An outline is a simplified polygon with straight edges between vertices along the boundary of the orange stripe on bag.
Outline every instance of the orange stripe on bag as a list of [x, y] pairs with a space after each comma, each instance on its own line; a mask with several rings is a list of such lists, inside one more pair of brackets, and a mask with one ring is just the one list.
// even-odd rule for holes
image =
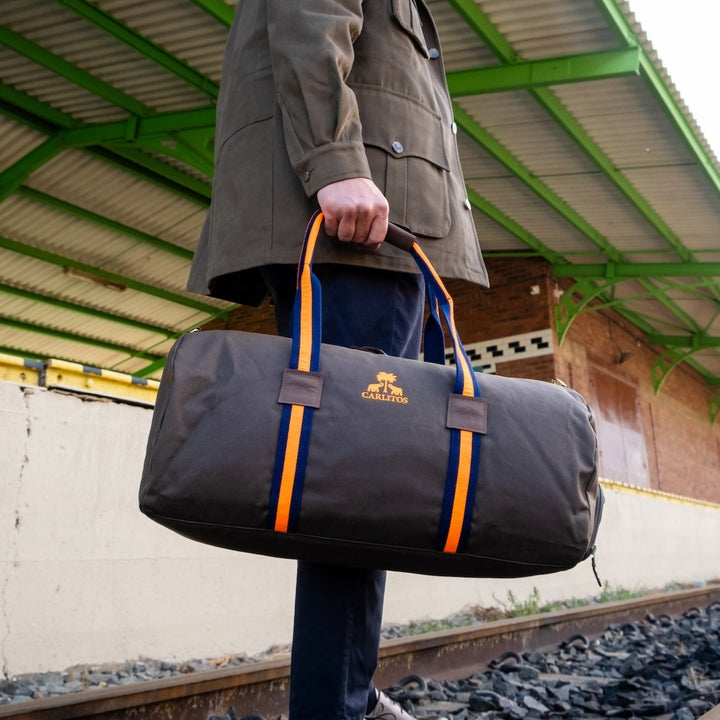
[[471, 431], [461, 430], [458, 466], [454, 498], [451, 519], [446, 541], [443, 551], [447, 553], [453, 553], [457, 551], [461, 536], [468, 499], [468, 493], [472, 460], [472, 443], [473, 435]]
[[313, 224], [308, 238], [305, 253], [305, 259], [299, 279], [302, 291], [301, 295], [302, 301], [300, 317], [300, 341], [298, 363], [297, 369], [303, 371], [310, 371], [313, 342], [313, 304], [316, 300], [312, 291], [311, 261], [316, 243], [320, 226], [323, 220], [323, 216], [319, 215]]
[[274, 530], [287, 533], [289, 521], [291, 503], [295, 480], [303, 420], [305, 408], [301, 406], [292, 406], [280, 488]]

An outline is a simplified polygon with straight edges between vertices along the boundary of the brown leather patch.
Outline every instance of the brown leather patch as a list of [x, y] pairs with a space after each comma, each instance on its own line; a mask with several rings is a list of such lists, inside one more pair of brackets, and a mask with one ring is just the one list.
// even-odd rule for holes
[[324, 374], [290, 369], [285, 369], [278, 399], [278, 403], [305, 406], [319, 409], [324, 381]]
[[487, 434], [487, 403], [483, 398], [471, 397], [455, 394], [451, 394], [448, 399], [446, 426], [452, 429], [466, 430], [483, 434]]

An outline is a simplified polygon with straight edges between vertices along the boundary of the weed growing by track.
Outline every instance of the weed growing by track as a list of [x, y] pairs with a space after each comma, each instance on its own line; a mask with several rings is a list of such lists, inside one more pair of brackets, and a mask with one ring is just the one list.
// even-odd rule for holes
[[[395, 625], [383, 629], [383, 638], [387, 639], [421, 634], [474, 625], [481, 623], [560, 611], [589, 606], [597, 604], [628, 600], [645, 596], [658, 591], [644, 588], [636, 589], [628, 589], [605, 582], [600, 592], [595, 596], [543, 603], [539, 591], [535, 586], [527, 599], [519, 599], [512, 591], [508, 591], [505, 600], [494, 597], [497, 605], [489, 608], [480, 605], [467, 607], [460, 612], [445, 619], [424, 619], [410, 622], [405, 625]], [[688, 589], [689, 585], [673, 584], [664, 588], [663, 593], [675, 590]], [[711, 581], [707, 584], [717, 584], [719, 581]]]

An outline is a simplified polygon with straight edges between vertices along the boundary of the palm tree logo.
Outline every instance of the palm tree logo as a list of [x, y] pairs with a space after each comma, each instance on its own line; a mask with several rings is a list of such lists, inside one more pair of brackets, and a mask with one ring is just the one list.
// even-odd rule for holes
[[[394, 373], [384, 372], [379, 372], [376, 376], [377, 382], [368, 384], [366, 391], [363, 394], [364, 397], [369, 397], [369, 399], [386, 399], [381, 396], [390, 396], [395, 399], [402, 399], [403, 403], [408, 401], [403, 395], [403, 389], [395, 384], [397, 377]], [[382, 397], [373, 397], [377, 395]]]
[[378, 382], [383, 385], [383, 393], [387, 395], [389, 391], [388, 386], [393, 383], [397, 380], [397, 376], [392, 373], [383, 372], [379, 372], [376, 377]]

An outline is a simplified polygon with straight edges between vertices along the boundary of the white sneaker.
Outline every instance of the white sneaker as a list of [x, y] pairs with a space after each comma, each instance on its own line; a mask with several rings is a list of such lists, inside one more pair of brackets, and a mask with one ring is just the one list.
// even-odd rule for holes
[[376, 706], [369, 714], [365, 715], [365, 720], [415, 720], [415, 718], [408, 713], [399, 705], [393, 701], [384, 693], [378, 690], [378, 700]]

